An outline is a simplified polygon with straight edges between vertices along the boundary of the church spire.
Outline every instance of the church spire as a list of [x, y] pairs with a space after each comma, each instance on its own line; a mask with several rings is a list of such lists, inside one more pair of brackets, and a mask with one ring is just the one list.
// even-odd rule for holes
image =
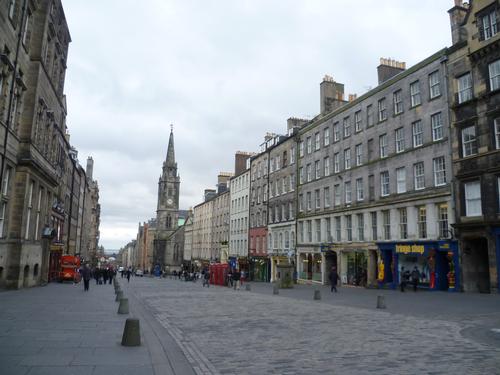
[[168, 147], [166, 161], [166, 165], [169, 166], [175, 166], [175, 159], [174, 142], [173, 129], [173, 125], [171, 125], [171, 132], [170, 134]]

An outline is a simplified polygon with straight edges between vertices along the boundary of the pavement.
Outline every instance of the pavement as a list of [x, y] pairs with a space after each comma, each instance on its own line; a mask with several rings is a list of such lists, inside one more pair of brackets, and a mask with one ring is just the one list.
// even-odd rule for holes
[[[134, 277], [128, 285], [125, 279], [118, 279], [130, 304], [130, 315], [118, 315], [113, 286], [97, 286], [91, 282], [90, 292], [84, 293], [82, 285], [53, 284], [43, 287], [0, 293], [0, 374], [46, 375], [129, 374], [305, 374], [500, 374], [500, 295], [399, 291], [340, 287], [338, 293], [331, 293], [328, 286], [297, 285], [292, 289], [279, 289], [279, 295], [273, 295], [272, 284], [251, 283], [251, 292], [245, 290], [245, 285], [238, 291], [223, 287], [203, 288], [201, 284], [168, 279]], [[120, 343], [126, 317], [140, 318], [142, 342], [141, 347], [122, 347]], [[387, 306], [385, 310], [376, 309], [376, 298], [383, 294]], [[320, 290], [322, 300], [313, 300], [314, 289]]]
[[[77, 285], [52, 283], [47, 286], [0, 293], [0, 375], [120, 375], [139, 374], [143, 375], [172, 374], [195, 374], [192, 367], [179, 349], [174, 345], [167, 334], [165, 338], [160, 335], [162, 328], [131, 296], [124, 295], [129, 298], [130, 315], [117, 315], [118, 305], [112, 285], [97, 285], [91, 280], [89, 292], [83, 292], [83, 283]], [[139, 318], [143, 345], [139, 347], [121, 347], [121, 342], [125, 320], [130, 317]]]

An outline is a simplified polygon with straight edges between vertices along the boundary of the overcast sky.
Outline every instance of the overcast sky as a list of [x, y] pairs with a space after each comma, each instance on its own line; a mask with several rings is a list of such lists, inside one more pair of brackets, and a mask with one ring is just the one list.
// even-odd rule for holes
[[395, 0], [176, 0], [62, 0], [72, 39], [70, 46], [65, 90], [68, 104], [68, 125], [72, 144], [78, 149], [80, 161], [84, 166], [89, 155], [95, 160], [94, 177], [99, 182], [101, 211], [100, 244], [107, 249], [118, 249], [136, 237], [138, 224], [156, 215], [158, 180], [167, 149], [170, 125], [174, 125], [176, 159], [181, 179], [180, 208], [184, 210], [201, 202], [203, 189], [215, 187], [218, 171], [233, 172], [235, 150], [256, 152], [266, 132], [285, 133], [287, 117], [313, 118], [319, 111], [319, 84], [326, 73], [345, 85], [345, 92], [361, 94], [377, 85], [376, 69], [380, 57], [392, 57], [411, 66], [451, 43], [448, 10], [453, 4], [452, 0], [399, 1]]

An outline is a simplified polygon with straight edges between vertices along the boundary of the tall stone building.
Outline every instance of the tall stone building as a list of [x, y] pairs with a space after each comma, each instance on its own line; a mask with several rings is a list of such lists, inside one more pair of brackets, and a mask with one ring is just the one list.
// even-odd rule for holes
[[448, 69], [452, 131], [452, 155], [454, 167], [455, 183], [454, 187], [457, 219], [454, 229], [460, 243], [464, 291], [498, 292], [500, 283], [500, 31], [500, 2], [496, 0], [475, 0], [465, 3], [460, 0], [455, 0], [455, 6], [449, 10], [453, 44], [449, 49]]
[[159, 179], [158, 188], [158, 196], [155, 237], [154, 244], [154, 267], [158, 266], [162, 269], [172, 266], [177, 267], [182, 263], [183, 256], [181, 255], [174, 261], [173, 255], [174, 251], [173, 244], [170, 238], [178, 228], [179, 207], [180, 179], [177, 169], [177, 164], [175, 160], [174, 139], [173, 128], [170, 134], [166, 159], [163, 164], [162, 173]]
[[71, 40], [63, 9], [60, 0], [43, 0], [35, 1], [20, 0], [5, 2], [0, 8], [0, 139], [0, 179], [1, 183], [0, 216], [0, 285], [11, 288], [28, 287], [47, 281], [58, 265], [58, 258], [63, 254], [75, 254], [81, 251], [82, 237], [86, 232], [83, 226], [85, 220], [81, 216], [87, 212], [83, 207], [88, 183], [85, 172], [78, 162], [75, 149], [70, 145], [66, 122], [66, 102], [64, 87], [68, 47]]

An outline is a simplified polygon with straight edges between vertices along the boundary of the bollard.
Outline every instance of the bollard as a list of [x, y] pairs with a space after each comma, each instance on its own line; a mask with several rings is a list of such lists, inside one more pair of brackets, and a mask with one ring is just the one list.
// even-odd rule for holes
[[122, 299], [123, 297], [123, 293], [124, 292], [120, 291], [118, 293], [117, 291], [115, 302], [119, 302], [121, 298]]
[[277, 285], [273, 285], [273, 293], [274, 295], [278, 295], [279, 293], [279, 289]]
[[321, 294], [320, 290], [316, 289], [315, 291], [314, 289], [314, 294], [313, 299], [316, 300], [321, 300]]
[[251, 285], [250, 284], [246, 284], [245, 286], [245, 290], [247, 291], [251, 291]]
[[117, 314], [129, 314], [129, 309], [128, 298], [121, 298], [119, 302], [120, 302]]
[[386, 307], [385, 300], [385, 296], [381, 295], [378, 295], [377, 298], [377, 309], [385, 309]]
[[140, 328], [139, 319], [128, 318], [126, 320], [121, 343], [122, 346], [141, 346], [140, 333]]

